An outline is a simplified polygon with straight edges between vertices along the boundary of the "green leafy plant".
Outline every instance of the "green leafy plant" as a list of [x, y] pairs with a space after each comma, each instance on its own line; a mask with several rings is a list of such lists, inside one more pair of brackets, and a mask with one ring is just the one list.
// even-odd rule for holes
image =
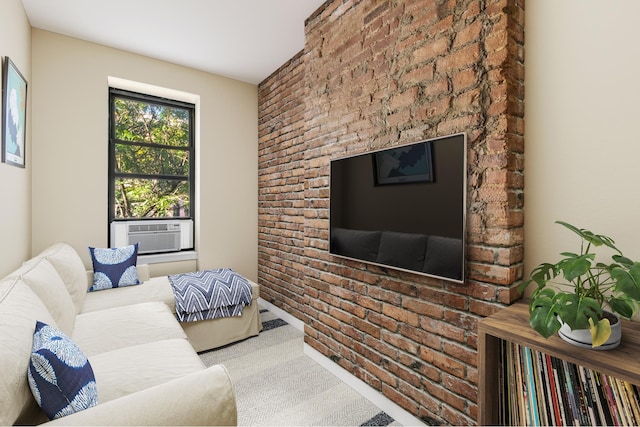
[[[562, 325], [560, 319], [573, 329], [590, 329], [592, 337], [592, 346], [597, 347], [603, 344], [611, 334], [610, 322], [603, 314], [604, 310], [615, 312], [624, 318], [630, 319], [636, 311], [640, 297], [640, 262], [633, 261], [623, 255], [610, 237], [599, 235], [585, 229], [581, 229], [562, 221], [555, 221], [581, 237], [580, 253], [564, 252], [560, 254], [563, 258], [555, 263], [542, 263], [533, 269], [529, 280], [524, 282], [519, 288], [521, 292], [532, 282], [537, 285], [531, 297], [529, 305], [530, 317], [530, 325], [546, 339], [559, 331]], [[609, 263], [597, 262], [593, 248], [603, 246], [614, 252]]]

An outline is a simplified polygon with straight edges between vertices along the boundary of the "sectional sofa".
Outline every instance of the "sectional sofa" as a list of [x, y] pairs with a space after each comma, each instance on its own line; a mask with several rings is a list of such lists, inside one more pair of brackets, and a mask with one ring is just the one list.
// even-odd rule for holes
[[[249, 281], [252, 288], [252, 304], [243, 308], [242, 316], [180, 323], [191, 344], [197, 352], [210, 350], [254, 336], [258, 335], [262, 328], [258, 307], [259, 287], [255, 282]], [[150, 277], [150, 270], [147, 264], [138, 265], [138, 275], [141, 285], [111, 289], [86, 294], [83, 312], [96, 311], [116, 306], [155, 301], [160, 301], [166, 304], [172, 312], [176, 312], [175, 300], [171, 286], [167, 276]], [[92, 281], [91, 272], [89, 272], [88, 283]]]
[[[236, 425], [237, 413], [234, 392], [226, 369], [220, 365], [205, 368], [190, 339], [194, 339], [199, 349], [214, 346], [244, 337], [248, 331], [216, 331], [217, 327], [204, 324], [189, 330], [190, 326], [181, 327], [172, 310], [173, 303], [161, 278], [147, 280], [141, 285], [88, 293], [87, 271], [76, 251], [68, 244], [58, 243], [49, 247], [0, 281], [0, 425], [48, 423], [68, 425]], [[36, 321], [48, 325], [70, 338], [85, 355], [93, 371], [98, 404], [50, 422], [36, 402], [28, 381]], [[250, 335], [260, 326], [250, 315], [248, 319], [231, 321], [251, 329]], [[223, 330], [232, 328], [225, 324]]]

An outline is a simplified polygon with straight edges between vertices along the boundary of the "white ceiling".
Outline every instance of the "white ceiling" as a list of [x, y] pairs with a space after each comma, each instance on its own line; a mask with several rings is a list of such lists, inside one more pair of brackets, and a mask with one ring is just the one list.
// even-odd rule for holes
[[304, 47], [304, 21], [326, 0], [100, 0], [21, 0], [32, 26], [38, 28], [143, 55], [254, 84], [261, 82]]

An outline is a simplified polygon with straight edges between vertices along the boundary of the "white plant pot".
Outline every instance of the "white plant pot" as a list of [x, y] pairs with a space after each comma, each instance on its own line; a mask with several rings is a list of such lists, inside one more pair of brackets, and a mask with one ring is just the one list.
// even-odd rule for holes
[[591, 334], [589, 329], [582, 329], [572, 330], [567, 324], [563, 322], [558, 334], [563, 340], [579, 347], [597, 350], [609, 350], [618, 347], [621, 341], [621, 322], [619, 316], [614, 313], [609, 313], [617, 318], [617, 322], [611, 324], [611, 334], [608, 340], [600, 346], [593, 348]]

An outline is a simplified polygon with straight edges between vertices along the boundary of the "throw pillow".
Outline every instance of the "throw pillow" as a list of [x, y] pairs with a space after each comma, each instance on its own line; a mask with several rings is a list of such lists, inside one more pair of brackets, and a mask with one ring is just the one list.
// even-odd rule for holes
[[88, 291], [94, 291], [140, 284], [136, 267], [137, 259], [138, 243], [120, 248], [97, 248], [89, 247], [94, 271], [93, 283]]
[[50, 419], [56, 419], [95, 406], [98, 402], [95, 378], [92, 368], [86, 356], [70, 338], [53, 326], [37, 321], [33, 339], [33, 346], [28, 371], [28, 383], [36, 401]]

